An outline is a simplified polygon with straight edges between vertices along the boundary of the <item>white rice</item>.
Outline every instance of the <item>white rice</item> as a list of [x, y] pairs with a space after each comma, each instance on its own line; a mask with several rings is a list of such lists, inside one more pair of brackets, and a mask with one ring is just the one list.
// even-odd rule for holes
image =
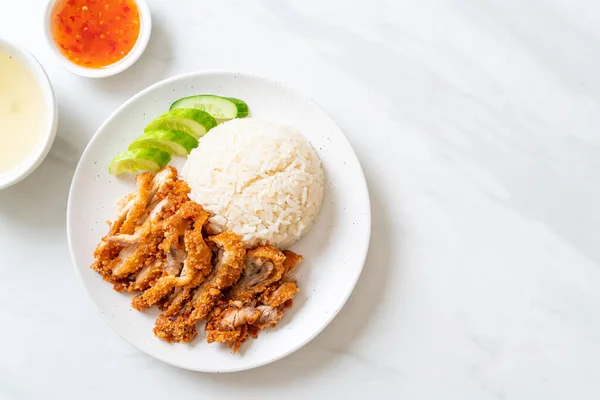
[[264, 243], [285, 249], [309, 231], [322, 204], [324, 189], [324, 175], [320, 160], [312, 146], [301, 133], [290, 127], [258, 119], [246, 118], [232, 120], [216, 127], [201, 139], [198, 147], [190, 153], [181, 173], [191, 188], [191, 198], [211, 213], [208, 227], [216, 233], [229, 229], [241, 236], [246, 246], [253, 247]]

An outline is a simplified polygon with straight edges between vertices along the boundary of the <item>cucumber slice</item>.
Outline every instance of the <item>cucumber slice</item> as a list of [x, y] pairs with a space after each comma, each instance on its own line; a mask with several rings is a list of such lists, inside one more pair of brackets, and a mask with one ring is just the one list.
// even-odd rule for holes
[[138, 138], [129, 146], [128, 150], [138, 149], [155, 148], [173, 154], [180, 156], [185, 156], [189, 154], [191, 150], [198, 146], [198, 140], [193, 136], [185, 132], [177, 130], [158, 130], [146, 132]]
[[216, 120], [208, 113], [201, 110], [189, 108], [178, 108], [161, 115], [149, 123], [144, 130], [146, 132], [158, 130], [176, 130], [188, 133], [197, 138], [204, 136], [208, 131], [217, 125]]
[[246, 103], [239, 99], [228, 97], [224, 97], [207, 94], [202, 94], [183, 98], [176, 101], [170, 107], [171, 110], [182, 108], [192, 108], [202, 110], [207, 112], [221, 122], [237, 118], [242, 118], [248, 116], [248, 107]]
[[171, 155], [167, 152], [153, 148], [148, 148], [144, 149], [139, 149], [131, 150], [118, 154], [112, 161], [109, 166], [109, 173], [116, 175], [128, 172], [143, 171], [156, 171], [166, 166], [171, 159]]

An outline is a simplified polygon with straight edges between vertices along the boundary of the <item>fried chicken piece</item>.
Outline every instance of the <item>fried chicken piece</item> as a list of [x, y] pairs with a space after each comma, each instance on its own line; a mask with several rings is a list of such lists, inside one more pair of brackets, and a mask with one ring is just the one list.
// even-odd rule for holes
[[132, 245], [123, 249], [120, 253], [117, 259], [113, 260], [114, 262], [110, 264], [112, 275], [115, 279], [125, 278], [129, 275], [137, 272], [147, 265], [147, 261], [150, 259], [154, 260], [158, 251], [158, 247], [162, 242], [162, 235], [159, 233], [153, 235], [149, 235], [142, 243]]
[[230, 348], [232, 348], [234, 353], [237, 352], [241, 345], [248, 337], [248, 325], [256, 322], [260, 316], [260, 311], [255, 307], [256, 301], [247, 302], [245, 304], [239, 301], [229, 303], [225, 302], [214, 308], [210, 319], [206, 324], [205, 328], [207, 335], [207, 342], [210, 343], [216, 342], [227, 343]]
[[[188, 255], [184, 269], [180, 285], [186, 285], [195, 280], [194, 272], [198, 272], [204, 277], [208, 276], [211, 272], [213, 268], [211, 263], [212, 259], [212, 252], [210, 248], [203, 238], [203, 228], [208, 219], [208, 214], [203, 210], [194, 220], [194, 225], [193, 229], [186, 231], [184, 238], [185, 247]], [[201, 283], [197, 281], [196, 285]]]
[[138, 188], [132, 201], [133, 203], [127, 213], [127, 216], [123, 222], [122, 226], [118, 232], [122, 234], [128, 234], [133, 233], [138, 225], [141, 218], [158, 191], [176, 178], [178, 172], [173, 168], [166, 168], [153, 175], [149, 173], [144, 173], [140, 174], [136, 177], [136, 181]]
[[260, 315], [256, 322], [252, 323], [252, 328], [248, 331], [255, 339], [260, 330], [266, 327], [274, 327], [283, 316], [285, 308], [290, 308], [292, 305], [292, 300], [294, 296], [299, 290], [296, 280], [292, 275], [295, 271], [296, 267], [302, 260], [302, 256], [287, 250], [283, 252], [286, 256], [285, 267], [285, 272], [281, 281], [276, 284], [272, 285], [263, 292], [259, 298], [260, 305], [256, 308], [260, 311]]
[[180, 311], [184, 304], [191, 296], [192, 290], [202, 283], [211, 272], [213, 268], [211, 263], [212, 255], [210, 248], [203, 239], [202, 232], [202, 228], [196, 225], [193, 230], [186, 232], [185, 238], [186, 250], [188, 253], [187, 263], [182, 274], [181, 278], [177, 283], [176, 288], [166, 301], [163, 303], [161, 308], [168, 317], [176, 314]]
[[228, 342], [236, 351], [247, 336], [247, 324], [255, 322], [260, 315], [259, 311], [254, 308], [256, 302], [255, 297], [266, 289], [269, 285], [280, 280], [285, 270], [284, 264], [285, 260], [285, 255], [272, 246], [261, 246], [247, 252], [244, 272], [240, 280], [232, 289], [226, 300], [222, 302], [213, 310], [213, 314], [206, 326], [208, 342]]
[[[177, 170], [173, 167], [168, 166], [156, 173], [153, 178], [151, 192], [153, 196], [147, 204], [145, 212], [140, 215], [137, 225], [142, 225], [149, 216], [156, 204], [170, 195], [173, 197], [187, 199], [187, 194], [189, 194], [190, 190], [189, 186], [184, 181], [177, 179]], [[174, 211], [170, 210], [169, 213], [170, 216]]]
[[96, 261], [102, 264], [104, 280], [114, 283], [124, 283], [130, 280], [128, 276], [135, 273], [154, 262], [160, 256], [158, 246], [163, 242], [163, 234], [159, 222], [161, 213], [168, 200], [164, 198], [155, 208], [154, 212], [134, 234], [119, 234], [103, 238], [104, 241], [110, 243], [116, 243], [121, 249], [118, 254], [111, 259], [106, 258]]
[[285, 254], [271, 246], [261, 246], [247, 252], [244, 271], [240, 280], [232, 289], [229, 299], [233, 301], [249, 301], [253, 299], [255, 295], [262, 292], [271, 284], [280, 280], [285, 270], [284, 261], [285, 263]]
[[[160, 200], [166, 196], [157, 196], [157, 192], [166, 190], [171, 182], [176, 179], [177, 171], [171, 166], [160, 171], [154, 175], [148, 172], [140, 174], [136, 177], [137, 190], [118, 201], [116, 205], [116, 209], [117, 217], [111, 227], [108, 234], [105, 238], [110, 238], [119, 235], [129, 235], [133, 234], [137, 227], [144, 222], [148, 214]], [[117, 240], [109, 240], [109, 242], [120, 242]], [[150, 205], [154, 202], [153, 206]]]
[[181, 313], [182, 308], [187, 305], [187, 301], [191, 298], [192, 293], [205, 278], [203, 275], [199, 275], [188, 284], [183, 287], [177, 287], [159, 304], [159, 308], [168, 316], [175, 316]]
[[[188, 203], [195, 204], [190, 202], [188, 195], [190, 190], [188, 185], [184, 181], [176, 179], [177, 180], [167, 180], [157, 193], [155, 197], [141, 216], [138, 222], [138, 226], [133, 234], [126, 234], [122, 233], [111, 235], [107, 235], [106, 240], [120, 243], [124, 246], [139, 243], [145, 240], [149, 234], [155, 232], [166, 235], [172, 240], [173, 234], [178, 232], [181, 228], [172, 226], [170, 218], [182, 207]], [[170, 242], [167, 241], [161, 248], [168, 252]]]
[[274, 307], [278, 307], [282, 305], [286, 302], [292, 299], [299, 290], [296, 281], [285, 281], [272, 291], [266, 294], [263, 294], [260, 298], [260, 302], [266, 305]]
[[195, 290], [190, 299], [183, 304], [179, 312], [168, 315], [164, 313], [160, 315], [155, 324], [154, 332], [156, 336], [169, 342], [187, 342], [193, 339], [196, 334], [195, 324], [199, 321], [205, 319], [211, 310], [222, 297], [222, 292], [232, 286], [240, 277], [246, 250], [239, 236], [232, 232], [224, 232], [208, 239], [218, 247], [217, 261], [210, 274], [202, 284]]
[[[116, 243], [113, 249], [112, 253], [104, 253], [98, 256], [96, 261], [91, 267], [99, 272], [106, 281], [123, 287], [127, 287], [127, 283], [131, 282], [130, 275], [148, 266], [156, 260], [158, 252], [158, 247], [162, 241], [162, 233], [159, 231], [145, 236], [143, 241], [124, 245]], [[111, 243], [109, 238], [105, 238], [107, 242]]]
[[188, 307], [188, 316], [191, 311], [191, 304], [188, 304], [187, 300], [190, 299], [191, 295], [200, 284], [205, 281], [207, 273], [208, 275], [212, 269], [212, 264], [209, 264], [208, 271], [206, 274], [198, 274], [187, 284], [182, 287], [178, 286], [167, 296], [157, 302], [158, 308], [168, 316], [173, 316], [181, 313], [182, 309], [186, 306]]
[[155, 336], [170, 343], [175, 342], [180, 342], [187, 343], [194, 339], [197, 334], [196, 328], [194, 324], [181, 323], [181, 321], [165, 315], [166, 314], [160, 314], [155, 323], [155, 327], [153, 330]]
[[[301, 261], [302, 257], [290, 251], [286, 251], [283, 259], [271, 251], [279, 261], [279, 267], [271, 270], [276, 273], [267, 276], [261, 283], [255, 280], [254, 268], [247, 268], [244, 277], [234, 287], [230, 295], [231, 299], [228, 305], [223, 302], [213, 310], [213, 315], [206, 325], [207, 337], [207, 342], [226, 342], [235, 354], [249, 335], [257, 337], [259, 331], [267, 326], [275, 326], [282, 317], [286, 301], [289, 303], [298, 290], [297, 286], [290, 275], [295, 269], [296, 265]], [[247, 282], [252, 282], [255, 290], [251, 295], [248, 289]], [[254, 250], [247, 255], [266, 255], [263, 250], [254, 252]], [[255, 259], [247, 257], [246, 263], [255, 264]], [[268, 290], [268, 295], [264, 294], [264, 290]], [[261, 261], [261, 266], [267, 263]]]
[[101, 274], [103, 278], [121, 288], [130, 280], [127, 276], [151, 264], [157, 258], [155, 248], [160, 240], [160, 235], [153, 235], [153, 226], [164, 210], [166, 204], [163, 200], [177, 178], [175, 168], [165, 168], [156, 174], [144, 173], [136, 177], [137, 190], [123, 198], [117, 205], [117, 218], [111, 226], [108, 234], [104, 237], [94, 253], [95, 261], [92, 268]]
[[285, 297], [283, 294], [283, 289], [276, 294], [272, 294], [286, 282], [291, 282], [295, 283], [295, 280], [292, 275], [295, 271], [297, 265], [302, 261], [303, 257], [289, 250], [285, 250], [284, 253], [285, 256], [283, 278], [275, 284], [271, 285], [265, 289], [259, 298], [259, 302], [267, 304], [274, 304], [278, 302], [277, 297]]
[[159, 201], [153, 201], [147, 210], [145, 210], [143, 216], [143, 223], [140, 219], [140, 223], [134, 232], [130, 234], [123, 233], [111, 234], [107, 235], [104, 239], [108, 242], [116, 243], [124, 247], [131, 245], [138, 244], [144, 240], [148, 234], [152, 233], [152, 230], [159, 226], [161, 220], [165, 217], [163, 214], [167, 205], [171, 199], [168, 198], [164, 198]]
[[254, 306], [256, 302], [247, 303], [244, 307], [241, 302], [234, 302], [224, 309], [216, 308], [211, 319], [206, 323], [207, 341], [209, 343], [216, 342], [227, 343], [234, 353], [238, 351], [241, 345], [248, 337], [248, 326], [256, 322], [260, 316], [260, 311]]
[[166, 260], [162, 262], [162, 274], [149, 288], [142, 293], [132, 299], [132, 307], [138, 311], [142, 311], [148, 308], [166, 295], [173, 289], [173, 280], [181, 273], [187, 254], [180, 246], [172, 246], [170, 251], [166, 255]]
[[298, 290], [297, 284], [291, 275], [302, 257], [287, 251], [283, 253], [270, 246], [262, 246], [247, 252], [239, 236], [231, 232], [224, 232], [204, 240], [208, 215], [201, 206], [189, 199], [190, 187], [179, 179], [175, 168], [167, 167], [155, 174], [143, 173], [136, 178], [137, 190], [123, 198], [117, 205], [117, 217], [94, 253], [95, 261], [91, 267], [97, 271], [119, 291], [142, 292], [131, 301], [134, 308], [143, 310], [157, 303], [163, 312], [156, 320], [154, 334], [167, 342], [190, 342], [197, 334], [195, 323], [209, 318], [206, 327], [209, 342], [225, 342], [236, 352], [248, 336], [257, 337], [260, 330], [268, 326], [275, 326], [282, 317], [285, 308], [291, 306], [293, 297]]
[[284, 276], [285, 278], [289, 278], [295, 271], [298, 264], [302, 262], [303, 258], [302, 256], [293, 252], [289, 250], [285, 250], [284, 253], [285, 257], [284, 266], [284, 271], [285, 269]]
[[242, 272], [246, 250], [239, 236], [232, 232], [227, 231], [215, 236], [210, 237], [209, 240], [218, 246], [218, 251], [217, 262], [206, 282], [201, 285], [194, 294], [191, 301], [193, 309], [189, 317], [190, 323], [195, 323], [206, 318], [208, 314], [218, 300], [221, 298], [222, 292], [230, 287], [239, 279]]
[[127, 291], [133, 292], [141, 290], [145, 290], [155, 283], [162, 274], [163, 268], [163, 259], [157, 259], [152, 263], [145, 267], [135, 276], [135, 280], [129, 284], [126, 288]]
[[[137, 310], [141, 311], [151, 306], [163, 298], [176, 287], [182, 287], [187, 285], [199, 275], [207, 276], [212, 268], [211, 263], [211, 250], [202, 238], [202, 229], [208, 218], [208, 213], [201, 208], [198, 204], [190, 201], [184, 204], [166, 223], [167, 227], [164, 240], [160, 245], [163, 249], [168, 246], [166, 266], [162, 275], [152, 287], [133, 299], [132, 306]], [[194, 227], [190, 229], [192, 223]], [[196, 285], [201, 282], [197, 281]]]
[[189, 315], [191, 311], [191, 304], [188, 300], [190, 299], [192, 291], [198, 286], [200, 280], [205, 278], [199, 274], [194, 282], [194, 280], [184, 287], [179, 287], [174, 290], [166, 301], [161, 304], [159, 302], [159, 308], [164, 311], [157, 319], [155, 323], [155, 327], [153, 331], [156, 336], [168, 342], [188, 342], [195, 338], [197, 332], [194, 324], [189, 324], [185, 315]]
[[[111, 225], [108, 233], [101, 241], [94, 253], [96, 261], [91, 267], [103, 276], [110, 275], [110, 268], [107, 267], [105, 262], [113, 259], [118, 256], [123, 248], [123, 245], [117, 242], [107, 240], [107, 238], [118, 234], [122, 232], [129, 234], [133, 233], [133, 227], [131, 222], [135, 216], [135, 212], [139, 210], [141, 204], [145, 204], [151, 185], [152, 177], [149, 173], [137, 175], [136, 180], [137, 190], [127, 195], [117, 203], [116, 209], [117, 217]], [[126, 232], [123, 228], [126, 226], [130, 230]]]
[[255, 328], [262, 329], [266, 327], [274, 327], [283, 316], [285, 308], [290, 308], [292, 305], [292, 299], [299, 290], [296, 281], [286, 281], [266, 296], [261, 296], [261, 304], [257, 308], [261, 314], [255, 322], [251, 323]]
[[[150, 173], [141, 173], [136, 178], [137, 190], [121, 199], [116, 206], [117, 217], [110, 230], [109, 235], [113, 235], [119, 233], [130, 234], [134, 232], [138, 220], [146, 208], [158, 189], [158, 185], [153, 185], [153, 175]], [[172, 171], [166, 171], [167, 174]]]

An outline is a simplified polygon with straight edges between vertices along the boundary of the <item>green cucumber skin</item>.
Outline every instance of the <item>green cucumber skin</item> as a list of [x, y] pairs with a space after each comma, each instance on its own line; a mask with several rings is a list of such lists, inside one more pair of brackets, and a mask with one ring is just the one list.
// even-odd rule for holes
[[[171, 154], [155, 148], [151, 148], [147, 149], [138, 149], [130, 150], [120, 153], [113, 159], [109, 165], [108, 169], [110, 174], [112, 175], [111, 168], [114, 163], [119, 162], [125, 159], [138, 159], [143, 160], [154, 163], [158, 166], [158, 170], [164, 168], [171, 160]], [[148, 157], [148, 153], [150, 153], [151, 157]]]
[[171, 117], [175, 118], [190, 119], [202, 125], [206, 128], [206, 131], [208, 131], [216, 126], [216, 121], [214, 117], [206, 111], [193, 108], [179, 107], [179, 108], [171, 110], [165, 113], [158, 117], [158, 119]]
[[237, 117], [238, 118], [243, 118], [247, 117], [249, 113], [249, 109], [247, 103], [239, 99], [231, 97], [224, 97], [227, 99], [236, 104], [237, 110], [238, 110]]
[[[168, 130], [147, 131], [130, 144], [129, 150], [140, 148], [155, 148], [180, 156], [187, 156], [191, 150], [198, 146], [198, 140], [192, 135], [184, 131]], [[183, 142], [182, 144], [172, 141], [176, 135], [179, 135]], [[166, 142], [172, 142], [174, 146], [169, 146], [168, 144], [156, 143], [161, 141]], [[149, 143], [148, 145], [144, 145], [144, 143]]]
[[[131, 144], [128, 149], [131, 150], [142, 148], [153, 148], [173, 154], [179, 156], [186, 156], [188, 153], [181, 146], [175, 145], [180, 149], [175, 149], [175, 148], [165, 144], [157, 143], [156, 144], [157, 140], [155, 139], [140, 140], [138, 139]], [[145, 145], [146, 142], [149, 142], [149, 144]]]
[[[185, 125], [185, 122], [181, 122], [182, 118], [157, 118], [150, 123], [144, 130], [145, 133], [154, 131], [159, 130], [173, 130], [173, 123], [176, 123], [178, 130], [181, 130], [195, 137], [201, 137], [206, 134], [206, 130], [199, 124], [192, 122], [196, 126], [193, 130], [189, 125]], [[198, 128], [199, 126], [201, 129], [200, 131]]]
[[215, 100], [219, 102], [224, 100], [229, 102], [235, 106], [235, 115], [228, 114], [223, 117], [217, 116], [214, 117], [222, 121], [238, 118], [242, 118], [248, 116], [248, 105], [243, 101], [239, 99], [231, 97], [225, 97], [207, 94], [190, 96], [179, 99], [173, 103], [170, 108], [172, 110], [183, 108], [191, 108], [202, 109], [197, 105], [211, 103], [211, 99]]
[[127, 170], [124, 171], [112, 170], [113, 164], [109, 165], [108, 172], [111, 175], [119, 175], [126, 172], [152, 171], [157, 171], [161, 169], [160, 165], [152, 161], [148, 160], [141, 160], [145, 163], [147, 163], [147, 168], [143, 168], [141, 169], [137, 168], [132, 170], [127, 171]]
[[[149, 160], [154, 161], [159, 158], [161, 168], [170, 162], [171, 158], [170, 154], [157, 149], [136, 149], [134, 150], [129, 150], [121, 153], [116, 156], [112, 161], [120, 161], [127, 158], [137, 158]], [[152, 153], [154, 159], [139, 156], [145, 153]]]
[[[217, 125], [217, 120], [208, 113], [201, 110], [189, 108], [178, 108], [163, 114], [151, 121], [145, 128], [144, 132], [148, 132], [158, 130], [173, 130], [173, 128], [169, 126], [170, 121], [181, 125], [185, 125], [187, 124], [185, 132], [197, 138], [204, 136], [208, 131]], [[191, 127], [188, 125], [193, 125], [196, 127]], [[178, 129], [183, 131], [182, 128]]]

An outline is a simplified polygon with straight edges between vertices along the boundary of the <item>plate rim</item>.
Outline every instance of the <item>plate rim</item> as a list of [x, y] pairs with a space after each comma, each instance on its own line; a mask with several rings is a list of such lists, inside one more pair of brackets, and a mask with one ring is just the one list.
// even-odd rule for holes
[[[347, 303], [355, 288], [363, 272], [370, 245], [372, 221], [370, 194], [367, 181], [360, 161], [352, 145], [342, 129], [328, 112], [310, 97], [306, 96], [301, 92], [275, 79], [252, 73], [229, 70], [203, 70], [179, 74], [154, 83], [136, 93], [115, 109], [96, 130], [92, 137], [87, 144], [78, 161], [71, 182], [68, 194], [66, 216], [66, 226], [68, 246], [72, 266], [88, 297], [99, 312], [106, 324], [124, 341], [143, 353], [162, 362], [184, 370], [207, 373], [231, 373], [254, 369], [273, 363], [282, 359], [297, 351], [308, 344], [326, 329]], [[121, 334], [104, 313], [86, 286], [77, 265], [72, 244], [71, 217], [72, 211], [72, 201], [74, 190], [74, 184], [80, 173], [82, 161], [98, 138], [99, 134], [112, 119], [128, 105], [157, 87], [170, 84], [172, 82], [187, 79], [191, 77], [215, 75], [225, 75], [242, 76], [254, 79], [258, 79], [278, 86], [287, 91], [291, 92], [302, 100], [308, 101], [330, 119], [337, 128], [342, 137], [347, 143], [352, 154], [356, 160], [365, 190], [361, 194], [366, 204], [366, 228], [367, 233], [360, 260], [360, 269], [338, 308], [332, 312], [328, 319], [315, 332], [276, 356], [251, 365], [223, 370], [216, 370], [197, 368], [191, 368], [148, 352], [141, 348]]]

